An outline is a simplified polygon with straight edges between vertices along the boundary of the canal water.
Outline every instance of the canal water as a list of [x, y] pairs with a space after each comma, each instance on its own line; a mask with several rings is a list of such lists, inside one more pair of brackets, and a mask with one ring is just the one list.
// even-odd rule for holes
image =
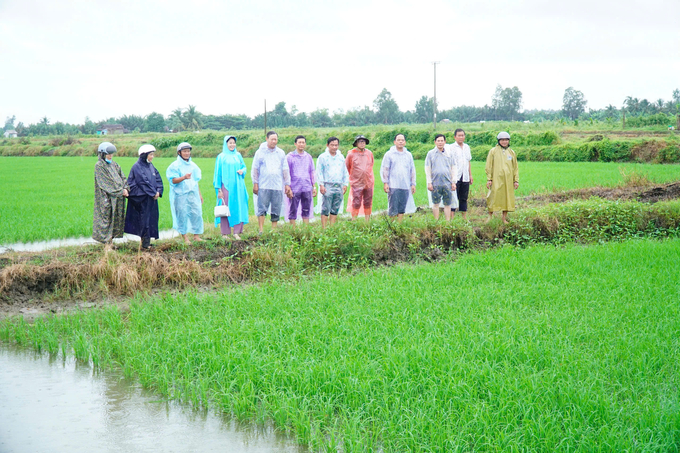
[[0, 453], [49, 453], [108, 452], [115, 453], [170, 452], [299, 453], [304, 452], [288, 438], [268, 428], [240, 426], [227, 418], [205, 411], [198, 411], [179, 404], [160, 400], [158, 396], [142, 389], [139, 385], [111, 372], [96, 371], [89, 365], [58, 355], [42, 354], [0, 343]]
[[[11, 251], [18, 252], [39, 252], [67, 246], [78, 246], [92, 244], [100, 244], [90, 237], [80, 237], [78, 238], [71, 238], [57, 239], [25, 243], [17, 243], [0, 245], [0, 254]], [[114, 243], [120, 243], [132, 241], [140, 241], [139, 236], [128, 234], [124, 234], [124, 238], [118, 238], [113, 240]], [[180, 235], [174, 230], [164, 230], [159, 233], [159, 239], [169, 239]]]

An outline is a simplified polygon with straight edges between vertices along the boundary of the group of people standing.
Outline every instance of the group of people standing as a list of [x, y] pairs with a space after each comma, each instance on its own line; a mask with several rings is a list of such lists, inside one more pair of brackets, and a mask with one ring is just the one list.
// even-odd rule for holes
[[[125, 177], [119, 165], [113, 161], [113, 154], [117, 151], [115, 146], [107, 141], [98, 146], [98, 160], [95, 166], [95, 184], [93, 234], [93, 239], [106, 244], [111, 244], [113, 239], [123, 237], [123, 232], [136, 235], [141, 237], [141, 246], [146, 249], [151, 247], [150, 238], [158, 238], [158, 223], [159, 213], [157, 199], [163, 195], [164, 187], [162, 178], [152, 163], [156, 149], [151, 145], [142, 145], [138, 151], [139, 160], [134, 164], [127, 179]], [[125, 199], [128, 199], [127, 212], [125, 208]]]
[[[298, 218], [307, 224], [312, 216], [314, 198], [321, 194], [320, 207], [322, 227], [335, 223], [342, 208], [345, 193], [349, 190], [348, 208], [354, 221], [362, 214], [368, 221], [371, 217], [375, 183], [373, 153], [368, 149], [369, 139], [362, 135], [356, 137], [346, 158], [341, 154], [338, 137], [328, 137], [326, 150], [318, 158], [316, 168], [312, 157], [306, 150], [306, 139], [301, 134], [295, 138], [295, 150], [287, 154], [278, 146], [278, 134], [271, 130], [254, 155], [251, 172], [259, 232], [263, 231], [266, 214], [275, 228], [282, 215], [294, 224]], [[162, 197], [164, 189], [163, 179], [152, 163], [156, 149], [150, 144], [142, 145], [138, 151], [139, 160], [134, 164], [127, 179], [112, 157], [116, 150], [113, 144], [104, 141], [98, 148], [99, 158], [95, 166], [94, 239], [107, 245], [125, 233], [141, 236], [141, 246], [146, 249], [151, 247], [150, 238], [158, 238], [158, 198]], [[462, 129], [454, 131], [455, 143], [447, 146], [445, 134], [435, 135], [435, 147], [426, 155], [425, 166], [428, 193], [435, 218], [440, 216], [440, 202], [444, 207], [445, 218], [449, 221], [456, 209], [467, 219], [467, 200], [473, 179], [470, 164], [472, 157]], [[227, 205], [228, 213], [215, 219], [215, 227], [219, 227], [223, 236], [238, 239], [248, 221], [249, 197], [245, 182], [247, 168], [236, 146], [236, 137], [228, 135], [224, 137], [223, 150], [216, 158], [213, 182], [218, 205]], [[170, 187], [170, 202], [174, 227], [189, 244], [189, 233], [199, 242], [204, 231], [202, 212], [203, 197], [198, 184], [201, 179], [201, 170], [191, 159], [192, 146], [184, 141], [177, 146], [177, 159], [168, 167], [166, 174]], [[388, 215], [401, 221], [405, 213], [415, 211], [416, 171], [413, 157], [406, 147], [406, 138], [402, 133], [395, 135], [394, 144], [383, 158], [380, 171], [383, 188], [388, 197]], [[503, 221], [507, 223], [507, 213], [514, 210], [514, 192], [519, 183], [516, 154], [509, 147], [510, 135], [503, 131], [498, 136], [498, 145], [489, 152], [486, 165], [487, 185], [487, 206], [490, 221], [495, 211], [502, 211]], [[125, 211], [125, 198], [129, 205]]]

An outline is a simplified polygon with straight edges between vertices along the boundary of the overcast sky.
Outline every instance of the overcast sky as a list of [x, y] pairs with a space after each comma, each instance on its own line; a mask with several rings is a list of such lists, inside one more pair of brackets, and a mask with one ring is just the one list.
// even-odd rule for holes
[[442, 62], [437, 67], [437, 97], [441, 110], [460, 105], [489, 105], [496, 85], [521, 89], [524, 109], [560, 109], [565, 88], [571, 86], [583, 92], [590, 108], [621, 107], [626, 96], [670, 100], [673, 90], [680, 87], [680, 0], [574, 0], [567, 2], [528, 0], [407, 0], [374, 1], [242, 0], [147, 1], [143, 0], [0, 0], [0, 121], [13, 114], [27, 125], [47, 116], [51, 122], [82, 123], [86, 115], [95, 121], [125, 114], [145, 115], [153, 111], [168, 115], [173, 109], [191, 104], [204, 114], [259, 114], [266, 97], [270, 109], [281, 100], [303, 112], [327, 107], [330, 112], [370, 106], [381, 90], [387, 87], [402, 110], [412, 110], [419, 97], [433, 94], [433, 60]]

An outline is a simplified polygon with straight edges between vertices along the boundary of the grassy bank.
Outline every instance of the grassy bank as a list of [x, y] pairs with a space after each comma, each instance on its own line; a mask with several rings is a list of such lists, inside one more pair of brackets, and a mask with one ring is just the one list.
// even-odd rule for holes
[[[3, 159], [0, 168], [0, 189], [4, 195], [0, 199], [0, 245], [60, 238], [91, 236], [95, 157], [42, 158], [8, 157]], [[521, 185], [516, 195], [521, 196], [597, 186], [611, 187], [623, 184], [652, 182], [663, 183], [678, 179], [678, 167], [674, 165], [658, 165], [622, 163], [522, 162], [520, 166]], [[205, 201], [203, 211], [205, 222], [212, 224], [212, 208], [215, 204], [215, 193], [212, 187], [214, 159], [196, 158], [196, 162], [202, 170], [203, 176], [200, 186]], [[428, 205], [423, 161], [416, 161], [417, 183], [418, 187], [415, 197], [416, 205]], [[486, 192], [482, 185], [485, 178], [483, 162], [473, 162], [472, 169], [475, 182], [471, 188], [471, 196], [483, 197]], [[374, 202], [374, 211], [387, 209], [387, 197], [383, 191], [379, 176], [380, 160], [377, 160], [374, 170], [376, 182]], [[159, 200], [161, 229], [170, 229], [172, 225], [169, 202], [167, 195]], [[162, 175], [175, 158], [156, 158], [153, 162]], [[116, 157], [126, 176], [136, 160], [135, 158]], [[248, 189], [253, 189], [249, 173], [245, 178]], [[252, 159], [246, 158], [246, 164], [250, 170]], [[254, 213], [251, 193], [250, 214]]]
[[130, 295], [138, 291], [206, 286], [281, 279], [293, 280], [320, 272], [360, 272], [377, 266], [416, 261], [439, 261], [463, 251], [509, 245], [588, 243], [639, 238], [680, 237], [680, 200], [652, 204], [611, 201], [595, 198], [526, 209], [515, 215], [511, 224], [503, 225], [497, 220], [487, 225], [473, 226], [458, 218], [452, 222], [434, 221], [430, 213], [419, 213], [399, 224], [380, 216], [369, 222], [342, 222], [324, 231], [317, 225], [294, 228], [283, 228], [278, 232], [225, 244], [221, 238], [208, 236], [204, 242], [187, 247], [180, 241], [161, 242], [152, 253], [138, 253], [138, 243], [126, 243], [114, 251], [104, 252], [101, 245], [40, 253], [6, 255], [0, 261], [0, 302], [11, 304], [45, 296], [56, 300], [78, 298], [97, 300], [107, 296]]
[[0, 338], [52, 352], [62, 349], [103, 367], [116, 366], [164, 396], [220, 409], [238, 418], [264, 423], [268, 419], [317, 451], [412, 451], [677, 451], [680, 441], [679, 354], [680, 278], [675, 265], [680, 258], [680, 240], [640, 241], [593, 246], [509, 248], [466, 255], [454, 262], [376, 269], [342, 277], [315, 277], [294, 282], [228, 289], [217, 295], [181, 294], [138, 300], [125, 315], [113, 309], [38, 320], [33, 326], [18, 320], [0, 322]]

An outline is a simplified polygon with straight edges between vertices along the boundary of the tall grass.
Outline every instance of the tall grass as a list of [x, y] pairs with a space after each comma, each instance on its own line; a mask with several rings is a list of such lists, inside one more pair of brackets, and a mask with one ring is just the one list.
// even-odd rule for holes
[[[45, 158], [5, 157], [0, 166], [0, 190], [5, 195], [0, 198], [0, 244], [84, 236], [89, 237], [92, 232], [92, 219], [95, 157]], [[678, 179], [678, 167], [670, 165], [595, 163], [543, 162], [521, 162], [520, 167], [520, 189], [516, 192], [519, 196], [547, 192], [596, 186], [614, 186], [624, 183], [634, 173], [642, 175], [651, 182], [661, 183]], [[199, 186], [204, 197], [203, 219], [212, 224], [212, 209], [216, 200], [212, 182], [215, 159], [198, 158], [194, 160], [204, 173]], [[416, 205], [427, 205], [427, 196], [423, 161], [416, 161], [417, 183], [418, 187], [415, 197]], [[374, 201], [374, 211], [387, 209], [387, 197], [383, 191], [379, 176], [380, 160], [376, 160], [374, 171], [376, 183]], [[484, 196], [484, 162], [472, 162], [474, 182], [470, 195]], [[170, 229], [172, 225], [168, 195], [159, 199], [160, 229]], [[154, 164], [164, 177], [167, 168], [175, 158], [154, 158]], [[127, 176], [136, 158], [114, 157]], [[252, 184], [249, 174], [246, 178], [246, 186], [251, 192]], [[254, 207], [251, 193], [250, 202], [250, 213], [254, 216]], [[246, 164], [250, 170], [252, 159], [246, 158]], [[167, 192], [168, 183], [164, 180]]]
[[290, 432], [315, 451], [538, 451], [582, 452], [601, 451], [677, 451], [680, 440], [680, 343], [680, 276], [675, 265], [680, 258], [680, 239], [660, 242], [640, 241], [594, 246], [507, 248], [464, 256], [455, 262], [372, 270], [345, 277], [316, 277], [290, 284], [278, 283], [230, 289], [216, 295], [188, 293], [135, 301], [126, 315], [113, 309], [40, 319], [33, 326], [18, 320], [0, 322], [0, 338], [52, 352], [71, 349], [81, 361], [90, 358], [102, 366], [116, 366], [159, 393], [198, 406], [216, 407], [238, 418], [263, 423], [271, 419], [279, 429]]

